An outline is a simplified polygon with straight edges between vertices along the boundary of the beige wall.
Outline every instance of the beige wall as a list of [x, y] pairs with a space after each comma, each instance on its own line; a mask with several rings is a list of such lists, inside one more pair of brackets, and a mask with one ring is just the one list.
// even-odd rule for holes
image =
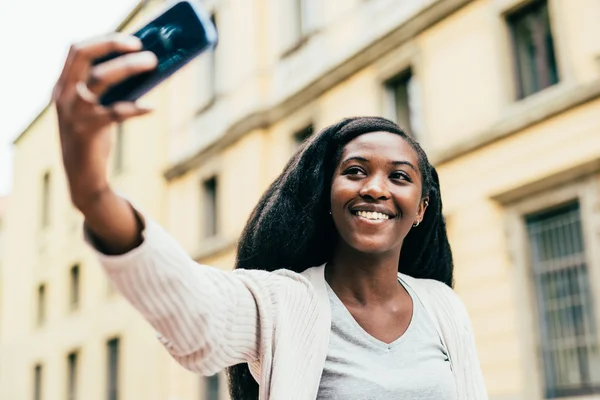
[[[169, 388], [163, 376], [169, 362], [162, 348], [156, 341], [148, 324], [117, 295], [110, 291], [107, 282], [92, 253], [82, 240], [81, 218], [71, 207], [61, 163], [54, 107], [45, 110], [15, 145], [13, 200], [4, 221], [7, 237], [2, 280], [7, 282], [2, 291], [2, 327], [0, 339], [1, 366], [0, 399], [32, 399], [34, 364], [43, 363], [43, 399], [66, 399], [67, 369], [67, 353], [79, 350], [79, 399], [106, 399], [106, 341], [116, 336], [121, 338], [120, 390], [124, 399], [163, 399], [168, 397]], [[164, 181], [162, 174], [166, 165], [166, 98], [164, 88], [150, 94], [146, 100], [156, 106], [158, 111], [151, 115], [124, 125], [124, 167], [119, 174], [111, 171], [114, 186], [159, 220], [163, 221], [164, 199]], [[80, 264], [81, 283], [80, 306], [75, 312], [69, 310], [69, 269], [76, 263]], [[50, 208], [50, 223], [45, 229], [40, 226], [42, 177], [47, 170], [51, 173]], [[38, 328], [35, 323], [37, 286], [42, 283], [46, 284], [47, 322]], [[146, 18], [143, 10], [130, 23], [133, 28]], [[148, 11], [157, 6], [151, 2]]]
[[[484, 374], [492, 400], [541, 400], [541, 377], [536, 359], [536, 326], [522, 232], [522, 214], [554, 204], [571, 195], [582, 199], [592, 274], [600, 274], [598, 247], [600, 144], [600, 46], [599, 3], [594, 0], [550, 1], [561, 82], [522, 101], [515, 101], [510, 42], [503, 15], [524, 2], [516, 0], [426, 1], [395, 2], [390, 0], [346, 1], [343, 10], [313, 1], [311, 25], [304, 37], [293, 38], [282, 24], [292, 0], [207, 1], [207, 8], [216, 10], [221, 39], [217, 54], [217, 90], [214, 98], [207, 97], [208, 56], [204, 54], [144, 99], [157, 106], [157, 113], [125, 125], [125, 170], [112, 178], [115, 186], [165, 226], [197, 261], [229, 270], [234, 265], [236, 240], [258, 198], [285, 165], [293, 151], [292, 133], [312, 123], [317, 130], [350, 115], [391, 115], [383, 83], [410, 67], [421, 89], [420, 104], [423, 128], [420, 139], [440, 171], [448, 229], [456, 263], [456, 289], [471, 314]], [[117, 333], [123, 339], [122, 399], [201, 399], [202, 379], [177, 366], [155, 340], [150, 328], [118, 295], [109, 294], [102, 273], [81, 238], [81, 220], [70, 208], [60, 162], [53, 108], [46, 110], [16, 143], [14, 191], [5, 227], [8, 233], [3, 273], [0, 398], [27, 398], [31, 393], [33, 364], [45, 362], [45, 399], [63, 399], [66, 379], [65, 356], [70, 349], [81, 348], [81, 399], [104, 399], [105, 341]], [[202, 180], [218, 176], [218, 236], [203, 240]], [[79, 312], [67, 312], [68, 268], [76, 261], [82, 264], [82, 303]], [[44, 231], [39, 228], [41, 178], [50, 169], [53, 177], [51, 226]], [[34, 328], [35, 290], [40, 281], [48, 283], [48, 323], [42, 328]], [[131, 30], [160, 2], [153, 2], [129, 25]]]
[[[7, 212], [8, 204], [9, 199], [8, 196], [0, 197], [0, 294], [3, 293], [3, 289], [4, 287], [2, 277], [2, 272], [4, 267], [6, 250], [5, 248], [6, 242], [5, 238], [6, 236], [5, 232], [6, 230], [4, 223]], [[0, 333], [4, 324], [4, 319], [2, 303], [3, 299], [0, 295]], [[0, 385], [2, 385], [2, 378], [0, 375]]]

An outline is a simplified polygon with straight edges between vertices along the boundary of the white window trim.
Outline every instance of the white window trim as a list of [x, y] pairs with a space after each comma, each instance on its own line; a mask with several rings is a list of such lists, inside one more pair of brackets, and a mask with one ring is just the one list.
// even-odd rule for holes
[[568, 44], [566, 35], [568, 34], [561, 10], [562, 5], [556, 0], [547, 0], [550, 20], [550, 24], [553, 36], [554, 47], [558, 76], [558, 82], [554, 85], [521, 99], [517, 99], [516, 81], [517, 77], [514, 68], [514, 53], [511, 35], [506, 19], [508, 15], [526, 6], [536, 0], [494, 0], [490, 9], [492, 20], [495, 20], [494, 35], [498, 50], [497, 58], [500, 64], [498, 65], [500, 90], [503, 106], [503, 114], [509, 114], [541, 99], [551, 98], [555, 92], [564, 90], [575, 85], [574, 67], [570, 58]]
[[220, 156], [216, 155], [208, 160], [196, 170], [194, 177], [197, 187], [197, 205], [200, 209], [198, 216], [196, 227], [197, 233], [196, 232], [197, 244], [195, 249], [192, 253], [193, 258], [197, 261], [203, 260], [221, 252], [234, 248], [236, 241], [226, 236], [223, 227], [223, 219], [217, 214], [217, 235], [205, 239], [203, 229], [206, 221], [203, 211], [204, 206], [203, 189], [202, 184], [209, 179], [217, 177], [217, 204], [219, 204], [219, 199], [224, 190], [223, 187], [222, 161]]
[[[600, 245], [600, 176], [592, 175], [555, 188], [550, 188], [508, 204], [505, 231], [511, 260], [514, 268], [511, 272], [513, 281], [515, 304], [518, 318], [517, 325], [520, 348], [523, 382], [535, 382], [535, 384], [523, 384], [523, 398], [538, 400], [544, 399], [544, 382], [543, 367], [540, 356], [540, 332], [534, 284], [529, 273], [530, 269], [528, 239], [524, 217], [529, 214], [575, 200], [579, 201], [581, 219], [588, 270], [590, 277], [598, 336], [600, 335]], [[560, 400], [595, 400], [600, 399], [598, 395], [590, 397], [565, 397]]]
[[415, 133], [416, 138], [424, 149], [429, 149], [429, 134], [427, 112], [427, 102], [424, 96], [424, 87], [420, 79], [420, 72], [423, 68], [423, 62], [419, 48], [417, 43], [411, 40], [398, 48], [392, 51], [373, 65], [377, 75], [376, 79], [381, 91], [380, 98], [380, 109], [384, 117], [389, 119], [395, 122], [396, 117], [395, 113], [394, 96], [389, 87], [389, 83], [395, 78], [410, 70], [411, 76], [420, 86], [419, 103], [421, 120], [418, 123], [418, 132]]

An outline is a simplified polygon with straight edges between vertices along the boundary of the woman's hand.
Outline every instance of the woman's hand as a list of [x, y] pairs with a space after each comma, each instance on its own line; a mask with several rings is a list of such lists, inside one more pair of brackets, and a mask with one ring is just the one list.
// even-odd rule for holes
[[[99, 104], [98, 98], [111, 86], [129, 77], [155, 68], [157, 64], [156, 56], [150, 52], [141, 52], [142, 44], [138, 38], [123, 34], [112, 34], [72, 46], [59, 79], [53, 92], [53, 100], [56, 105], [62, 154], [72, 202], [85, 215], [86, 225], [96, 238], [101, 249], [107, 253], [114, 254], [124, 253], [141, 243], [141, 225], [129, 204], [111, 190], [107, 179], [108, 161], [111, 146], [110, 127], [114, 122], [119, 122], [148, 113], [150, 109], [141, 107], [132, 102], [117, 103], [106, 107]], [[114, 52], [125, 54], [94, 66], [94, 60]]]
[[[88, 204], [109, 187], [107, 180], [107, 162], [111, 146], [110, 137], [110, 127], [113, 122], [121, 122], [130, 118], [148, 113], [150, 110], [129, 102], [117, 103], [107, 108], [99, 104], [98, 99], [109, 87], [129, 77], [155, 68], [157, 61], [155, 56], [150, 52], [140, 52], [142, 45], [138, 38], [123, 34], [111, 34], [111, 35], [90, 40], [71, 47], [61, 75], [53, 91], [53, 99], [56, 105], [63, 159], [73, 204], [83, 212]], [[94, 60], [114, 52], [127, 53], [119, 57], [94, 66]]]

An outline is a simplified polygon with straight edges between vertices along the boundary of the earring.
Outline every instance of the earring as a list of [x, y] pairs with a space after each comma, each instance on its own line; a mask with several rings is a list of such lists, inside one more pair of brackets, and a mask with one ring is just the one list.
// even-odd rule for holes
[[329, 212], [330, 215], [332, 215], [331, 209]]
[[420, 221], [418, 221], [411, 226], [415, 227], [418, 227], [420, 223]]

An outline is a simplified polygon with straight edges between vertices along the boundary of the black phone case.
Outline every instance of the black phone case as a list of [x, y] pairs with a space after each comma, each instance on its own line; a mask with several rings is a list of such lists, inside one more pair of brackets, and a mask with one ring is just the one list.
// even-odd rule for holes
[[[106, 106], [119, 101], [135, 101], [182, 67], [202, 52], [216, 45], [216, 30], [209, 19], [201, 17], [190, 3], [185, 0], [176, 4], [135, 33], [133, 34], [142, 40], [143, 50], [150, 50], [158, 57], [158, 65], [154, 70], [131, 77], [109, 88], [100, 98], [100, 103]], [[94, 61], [95, 65], [119, 57], [122, 53], [113, 53]]]

